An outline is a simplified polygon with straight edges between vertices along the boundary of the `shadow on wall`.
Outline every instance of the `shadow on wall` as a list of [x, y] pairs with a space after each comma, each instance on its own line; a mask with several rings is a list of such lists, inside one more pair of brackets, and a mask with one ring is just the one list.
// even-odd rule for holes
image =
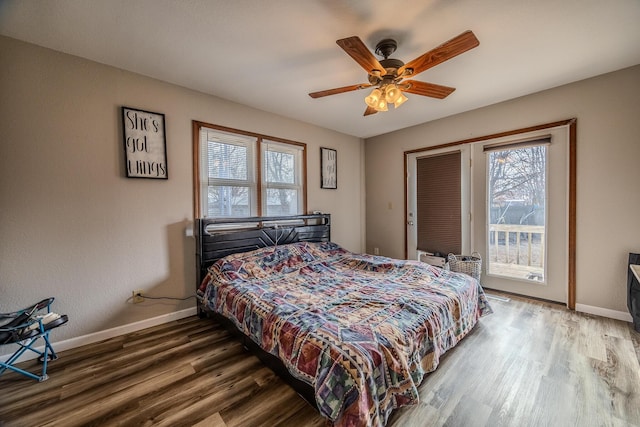
[[196, 266], [195, 241], [194, 237], [186, 235], [185, 230], [191, 227], [191, 221], [186, 219], [179, 222], [166, 225], [168, 265], [169, 273], [166, 279], [154, 284], [132, 284], [132, 291], [141, 289], [143, 296], [143, 302], [134, 303], [132, 295], [128, 295], [123, 302], [124, 306], [116, 315], [120, 319], [118, 323], [123, 325], [191, 308], [196, 306], [195, 292], [197, 288], [196, 279]]
[[[152, 285], [139, 284], [131, 284], [132, 290], [139, 289], [146, 295], [150, 297], [170, 297], [176, 299], [145, 299], [140, 303], [134, 304], [130, 295], [122, 295], [122, 304], [113, 304], [113, 312], [109, 315], [107, 320], [95, 325], [90, 325], [90, 329], [96, 331], [85, 336], [81, 337], [82, 345], [91, 343], [123, 333], [117, 329], [138, 322], [196, 307], [196, 299], [189, 296], [194, 296], [197, 287], [196, 278], [195, 239], [185, 235], [185, 230], [190, 224], [189, 219], [166, 225], [168, 265], [169, 273], [165, 279]], [[13, 353], [18, 348], [14, 344], [0, 347], [0, 357]], [[54, 330], [50, 338], [56, 351], [61, 351], [55, 346], [59, 336]], [[84, 321], [71, 315], [68, 323]], [[62, 314], [67, 314], [58, 311], [54, 303], [52, 310]], [[27, 359], [32, 358], [33, 354], [27, 353]], [[85, 322], [90, 323], [92, 319], [85, 319]]]

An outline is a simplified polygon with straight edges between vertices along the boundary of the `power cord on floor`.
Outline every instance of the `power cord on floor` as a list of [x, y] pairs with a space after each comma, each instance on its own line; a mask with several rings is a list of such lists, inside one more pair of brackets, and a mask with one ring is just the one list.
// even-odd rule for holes
[[162, 299], [177, 300], [182, 301], [187, 300], [191, 298], [196, 298], [196, 296], [195, 294], [184, 298], [170, 297], [161, 297], [163, 296], [157, 297], [152, 297], [145, 295], [141, 296], [145, 299], [155, 299], [157, 300]]

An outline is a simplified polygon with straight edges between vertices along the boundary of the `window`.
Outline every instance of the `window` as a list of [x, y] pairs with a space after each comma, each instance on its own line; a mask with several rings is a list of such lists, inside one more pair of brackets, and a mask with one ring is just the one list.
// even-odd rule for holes
[[538, 140], [493, 147], [484, 147], [487, 152], [488, 188], [487, 194], [488, 246], [487, 273], [499, 276], [544, 282], [546, 274], [545, 258], [546, 236], [547, 144], [550, 140]]
[[202, 128], [201, 133], [201, 163], [201, 190], [203, 211], [201, 212], [204, 217], [242, 217], [256, 215], [256, 192], [257, 184], [254, 174], [254, 154], [255, 138]]
[[305, 175], [306, 144], [299, 143], [202, 123], [194, 121], [194, 151], [199, 154], [195, 160], [194, 170], [198, 173], [195, 183], [195, 209], [197, 217], [223, 217], [276, 216], [303, 214], [306, 208]]
[[303, 190], [301, 169], [303, 148], [299, 146], [271, 141], [263, 141], [261, 145], [262, 152], [263, 190], [262, 196], [264, 213], [269, 216], [295, 215], [303, 212], [302, 205], [302, 196]]

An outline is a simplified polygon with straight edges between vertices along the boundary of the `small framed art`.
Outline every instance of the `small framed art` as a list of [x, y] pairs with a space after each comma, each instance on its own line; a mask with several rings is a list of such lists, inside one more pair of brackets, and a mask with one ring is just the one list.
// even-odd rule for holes
[[125, 153], [125, 161], [126, 177], [133, 178], [168, 179], [165, 126], [164, 114], [135, 109], [122, 106], [122, 112], [124, 145]]
[[326, 189], [337, 189], [337, 151], [333, 149], [321, 147], [321, 188]]

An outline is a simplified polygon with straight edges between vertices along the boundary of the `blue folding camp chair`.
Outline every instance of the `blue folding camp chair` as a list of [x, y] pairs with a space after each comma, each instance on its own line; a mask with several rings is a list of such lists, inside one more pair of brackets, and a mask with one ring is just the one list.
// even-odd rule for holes
[[[0, 360], [0, 376], [8, 369], [39, 381], [44, 381], [48, 378], [47, 371], [47, 363], [51, 360], [56, 360], [57, 356], [50, 343], [49, 338], [49, 331], [68, 322], [68, 315], [60, 315], [52, 312], [50, 307], [54, 300], [52, 296], [24, 309], [10, 313], [0, 313], [0, 345], [17, 344], [19, 347], [11, 357], [4, 362]], [[39, 354], [39, 361], [43, 364], [41, 375], [37, 375], [33, 373], [14, 366], [18, 359], [28, 350]], [[44, 348], [40, 350], [34, 347], [40, 337], [44, 342]]]

